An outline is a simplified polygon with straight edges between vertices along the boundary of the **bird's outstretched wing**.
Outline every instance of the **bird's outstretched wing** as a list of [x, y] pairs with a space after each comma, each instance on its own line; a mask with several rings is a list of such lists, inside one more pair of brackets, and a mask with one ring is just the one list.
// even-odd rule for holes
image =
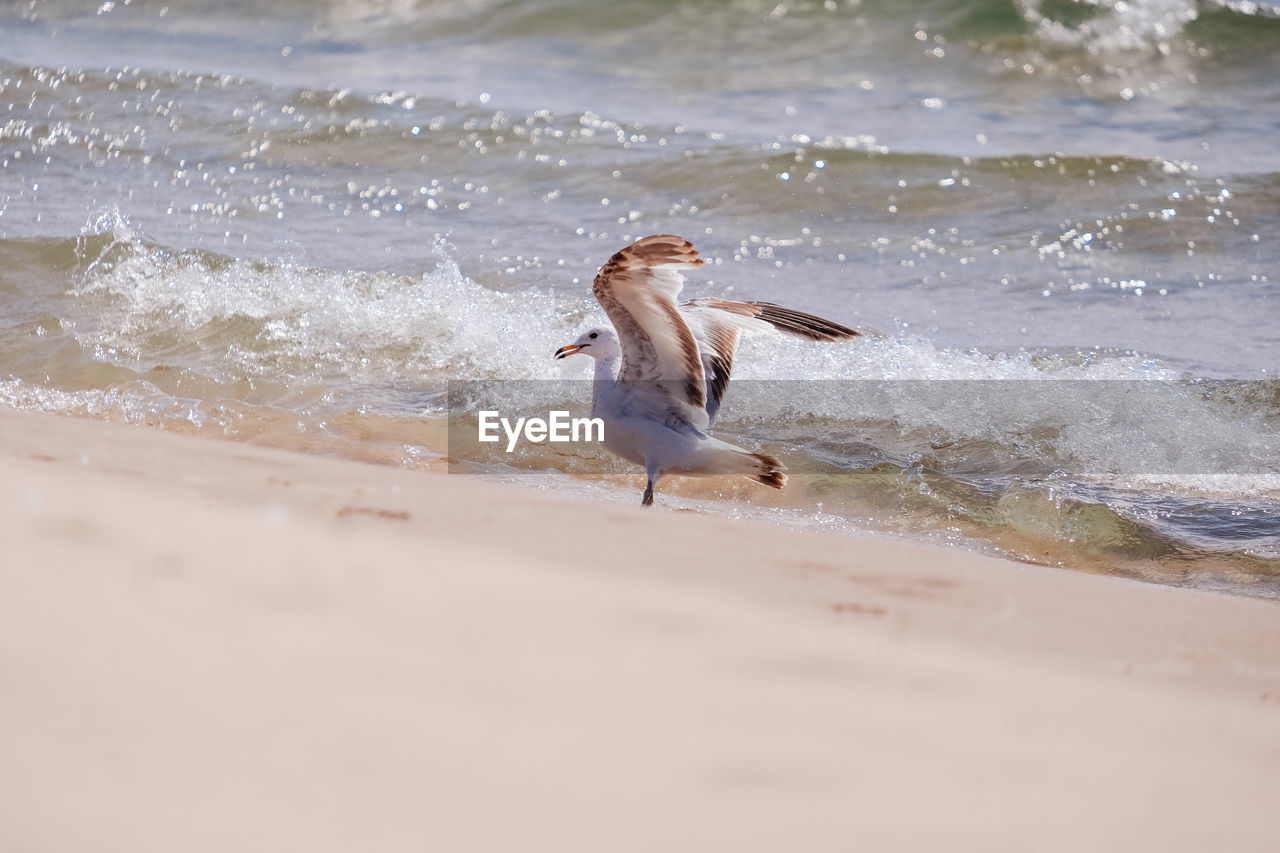
[[623, 356], [617, 379], [620, 387], [631, 389], [638, 403], [664, 410], [671, 418], [701, 429], [709, 425], [704, 367], [697, 341], [676, 302], [685, 280], [681, 270], [699, 267], [704, 264], [690, 242], [674, 235], [653, 235], [642, 239], [618, 252], [601, 268], [594, 281], [593, 291], [617, 332]]
[[679, 307], [699, 347], [706, 386], [706, 405], [709, 421], [713, 421], [719, 409], [730, 378], [736, 346], [742, 333], [773, 330], [815, 341], [833, 341], [860, 335], [857, 331], [824, 318], [765, 302], [740, 302], [705, 296], [684, 302]]

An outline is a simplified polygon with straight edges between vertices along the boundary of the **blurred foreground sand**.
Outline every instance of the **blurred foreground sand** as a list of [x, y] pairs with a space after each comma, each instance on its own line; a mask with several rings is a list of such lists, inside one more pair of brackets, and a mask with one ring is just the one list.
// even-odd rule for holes
[[735, 850], [1274, 850], [1280, 834], [1280, 604], [1044, 569], [930, 547], [748, 523], [707, 515], [575, 501], [525, 489], [94, 422], [0, 410], [0, 850], [109, 851]]

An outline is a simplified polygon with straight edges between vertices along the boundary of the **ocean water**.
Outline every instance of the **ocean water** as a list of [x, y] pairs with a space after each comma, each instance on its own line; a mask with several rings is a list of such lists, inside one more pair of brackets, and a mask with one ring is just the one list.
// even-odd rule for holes
[[[720, 481], [671, 483], [668, 501], [801, 525], [864, 526], [1055, 565], [1262, 596], [1280, 596], [1280, 271], [1280, 4], [1226, 0], [940, 0], [902, 3], [728, 0], [574, 3], [545, 0], [283, 0], [279, 2], [0, 1], [0, 405], [97, 417], [422, 468], [450, 453], [444, 390], [453, 379], [516, 382], [583, 379], [586, 359], [552, 362], [551, 352], [603, 318], [589, 291], [596, 268], [635, 237], [666, 232], [692, 238], [710, 263], [690, 278], [686, 293], [772, 300], [861, 328], [864, 338], [826, 347], [760, 337], [744, 343], [719, 432], [782, 457], [794, 476], [784, 493]], [[474, 469], [562, 489], [589, 487], [603, 500], [636, 500], [635, 481], [607, 459], [538, 450], [517, 459], [476, 458]]]

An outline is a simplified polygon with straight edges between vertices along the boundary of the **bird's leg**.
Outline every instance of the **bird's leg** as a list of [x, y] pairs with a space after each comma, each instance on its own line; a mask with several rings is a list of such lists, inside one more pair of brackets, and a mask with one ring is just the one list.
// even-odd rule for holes
[[642, 502], [642, 506], [651, 506], [653, 503], [653, 496], [654, 488], [660, 476], [656, 461], [650, 460], [646, 460], [647, 483]]

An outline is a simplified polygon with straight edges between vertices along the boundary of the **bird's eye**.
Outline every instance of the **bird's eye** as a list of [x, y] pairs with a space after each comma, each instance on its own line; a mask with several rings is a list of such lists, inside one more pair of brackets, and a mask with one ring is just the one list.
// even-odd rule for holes
[[595, 339], [598, 337], [598, 333], [593, 332], [591, 333], [587, 336], [591, 339]]

